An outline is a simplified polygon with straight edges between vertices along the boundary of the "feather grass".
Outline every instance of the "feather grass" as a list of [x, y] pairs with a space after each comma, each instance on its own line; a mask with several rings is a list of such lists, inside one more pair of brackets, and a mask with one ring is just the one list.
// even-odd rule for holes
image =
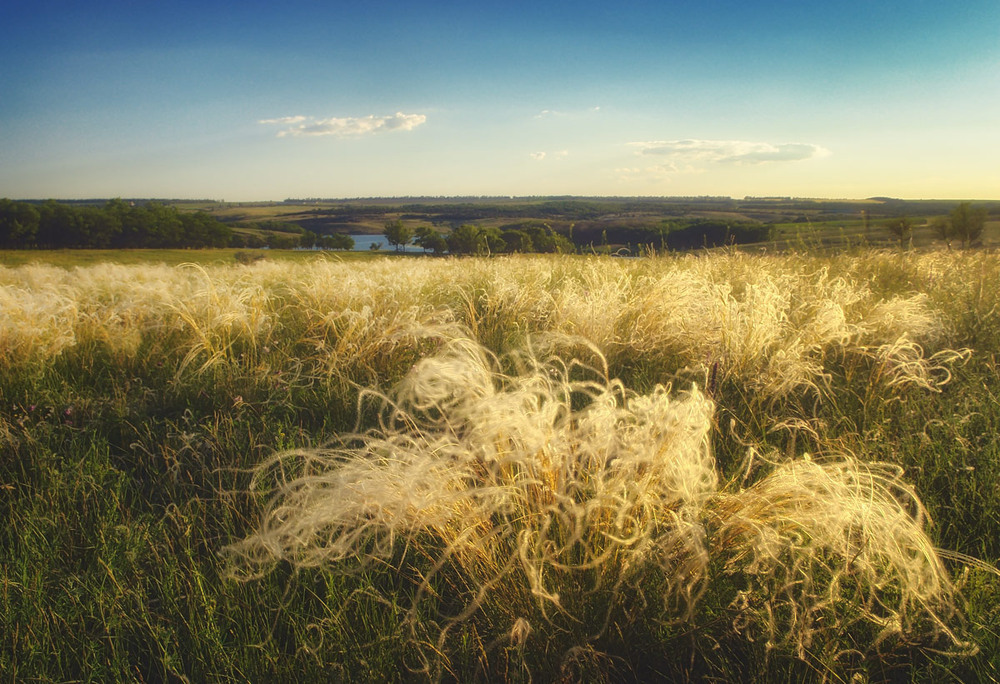
[[[261, 573], [282, 559], [301, 567], [327, 567], [349, 572], [397, 561], [407, 548], [416, 573], [410, 627], [436, 644], [424, 666], [436, 673], [451, 630], [502, 603], [511, 614], [510, 639], [551, 639], [562, 629], [577, 634], [569, 649], [586, 648], [608, 626], [611, 614], [635, 612], [629, 601], [659, 603], [655, 618], [665, 624], [694, 623], [715, 563], [725, 574], [740, 575], [751, 588], [731, 597], [746, 631], [766, 634], [769, 643], [792, 645], [803, 659], [818, 643], [859, 623], [875, 626], [878, 644], [891, 636], [942, 637], [962, 645], [947, 623], [955, 613], [955, 589], [926, 531], [927, 514], [898, 468], [843, 455], [818, 461], [806, 456], [777, 464], [771, 472], [746, 488], [721, 484], [710, 449], [714, 403], [695, 387], [677, 393], [664, 385], [640, 396], [609, 377], [600, 352], [592, 349], [597, 367], [553, 355], [540, 358], [530, 347], [512, 355], [516, 374], [501, 373], [499, 361], [470, 338], [452, 338], [434, 355], [419, 361], [391, 394], [384, 396], [381, 428], [352, 438], [344, 447], [280, 453], [257, 468], [256, 482], [276, 487], [257, 533], [230, 548], [237, 572]], [[461, 593], [460, 606], [440, 620], [428, 620], [430, 600], [440, 598], [442, 577]]]

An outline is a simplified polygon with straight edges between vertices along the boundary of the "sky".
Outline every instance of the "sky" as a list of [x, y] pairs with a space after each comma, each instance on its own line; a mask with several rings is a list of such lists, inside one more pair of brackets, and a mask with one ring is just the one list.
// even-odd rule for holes
[[996, 0], [731, 0], [428, 2], [147, 0], [3, 0], [0, 14], [0, 196], [19, 199], [125, 197], [261, 201], [282, 199], [477, 195], [898, 197], [903, 198], [1000, 199], [1000, 3]]

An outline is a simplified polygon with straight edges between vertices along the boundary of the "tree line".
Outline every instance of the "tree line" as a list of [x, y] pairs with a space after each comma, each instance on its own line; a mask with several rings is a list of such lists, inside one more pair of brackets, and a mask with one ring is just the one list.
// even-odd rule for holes
[[576, 250], [575, 245], [567, 238], [546, 225], [533, 225], [520, 229], [514, 228], [502, 229], [490, 226], [486, 227], [470, 224], [462, 224], [446, 234], [428, 226], [410, 227], [399, 219], [386, 223], [383, 234], [389, 244], [399, 250], [411, 242], [429, 252], [436, 254], [448, 253], [454, 255], [476, 255], [480, 256], [505, 253], [571, 253]]
[[[980, 244], [988, 216], [987, 209], [974, 207], [969, 202], [963, 202], [958, 205], [946, 216], [938, 216], [931, 219], [928, 224], [935, 238], [950, 245], [956, 239], [965, 247]], [[889, 219], [884, 224], [892, 236], [899, 241], [901, 248], [913, 237], [914, 221], [907, 216], [903, 215]]]
[[586, 224], [576, 231], [573, 224], [560, 233], [544, 223], [527, 222], [500, 227], [486, 227], [464, 223], [446, 234], [428, 226], [410, 227], [401, 220], [386, 222], [384, 232], [387, 242], [398, 250], [411, 243], [433, 254], [484, 255], [507, 253], [565, 253], [621, 250], [632, 254], [648, 251], [683, 250], [758, 242], [772, 239], [773, 226], [746, 222], [723, 222], [703, 220], [664, 222], [654, 225], [631, 225], [611, 224], [595, 230], [595, 224]]
[[229, 247], [233, 234], [232, 229], [204, 212], [182, 213], [173, 207], [154, 202], [137, 205], [118, 199], [110, 200], [102, 206], [75, 206], [49, 201], [41, 205], [4, 199], [0, 203], [0, 247], [9, 249], [28, 248], [52, 249], [69, 248], [134, 248]]
[[156, 202], [137, 204], [119, 199], [111, 199], [102, 206], [64, 204], [51, 200], [42, 204], [0, 198], [0, 249], [74, 249], [266, 247], [278, 249], [307, 248], [352, 249], [355, 241], [347, 235], [318, 235], [295, 224], [270, 221], [254, 226], [261, 233], [241, 233], [205, 212], [181, 212], [175, 207]]

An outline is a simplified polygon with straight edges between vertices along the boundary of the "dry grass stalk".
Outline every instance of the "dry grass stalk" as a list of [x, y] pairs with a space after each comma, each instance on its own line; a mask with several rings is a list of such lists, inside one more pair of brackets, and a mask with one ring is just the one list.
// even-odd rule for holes
[[[440, 652], [452, 627], [488, 610], [508, 612], [512, 639], [550, 639], [559, 625], [576, 624], [584, 643], [612, 616], [632, 612], [615, 602], [660, 593], [657, 620], [694, 621], [715, 560], [728, 573], [744, 575], [752, 588], [741, 611], [748, 629], [765, 632], [773, 643], [793, 643], [803, 655], [825, 637], [858, 623], [876, 626], [880, 638], [925, 630], [957, 640], [945, 624], [953, 612], [953, 586], [925, 530], [927, 520], [922, 506], [897, 469], [844, 456], [815, 462], [807, 457], [782, 463], [745, 490], [733, 483], [721, 489], [709, 445], [714, 404], [695, 387], [676, 394], [667, 386], [639, 396], [607, 376], [599, 351], [597, 368], [523, 351], [512, 362], [521, 371], [502, 375], [494, 358], [470, 338], [449, 339], [438, 354], [421, 360], [385, 401], [383, 426], [343, 447], [281, 454], [261, 465], [257, 481], [277, 484], [258, 532], [231, 548], [244, 572], [261, 572], [281, 558], [300, 566], [325, 566], [349, 571], [399, 559], [402, 549], [412, 549], [405, 563], [416, 563], [417, 591], [410, 615], [415, 630], [437, 625]], [[441, 623], [429, 618], [422, 602], [438, 596], [442, 581], [463, 591], [464, 606]], [[551, 632], [536, 616], [552, 622]]]

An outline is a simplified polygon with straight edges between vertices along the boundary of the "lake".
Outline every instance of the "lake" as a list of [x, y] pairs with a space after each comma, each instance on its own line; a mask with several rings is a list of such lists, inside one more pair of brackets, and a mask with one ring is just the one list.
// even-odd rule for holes
[[[395, 251], [394, 247], [390, 245], [384, 235], [374, 235], [369, 234], [365, 235], [349, 235], [354, 241], [354, 251], [368, 251], [371, 247], [371, 245], [377, 243], [381, 244], [380, 251], [389, 252]], [[423, 253], [424, 250], [420, 247], [413, 245], [407, 245], [404, 249], [405, 252], [412, 253]]]

